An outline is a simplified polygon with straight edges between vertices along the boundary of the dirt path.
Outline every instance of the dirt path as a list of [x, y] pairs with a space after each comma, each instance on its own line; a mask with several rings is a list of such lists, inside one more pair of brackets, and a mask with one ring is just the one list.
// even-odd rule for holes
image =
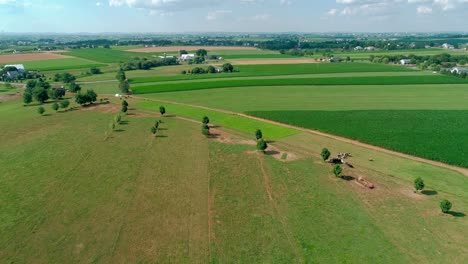
[[383, 148], [355, 140], [318, 131], [281, 123], [274, 121], [244, 114], [225, 110], [189, 104], [170, 101], [164, 100], [157, 100], [146, 98], [131, 96], [138, 99], [145, 100], [168, 103], [192, 107], [204, 109], [223, 113], [233, 115], [235, 115], [263, 122], [280, 126], [297, 130], [303, 132], [321, 136], [337, 140], [343, 142], [370, 149], [396, 156], [416, 161], [447, 169], [458, 172], [464, 175], [464, 176], [468, 176], [468, 169], [436, 161], [426, 159]]

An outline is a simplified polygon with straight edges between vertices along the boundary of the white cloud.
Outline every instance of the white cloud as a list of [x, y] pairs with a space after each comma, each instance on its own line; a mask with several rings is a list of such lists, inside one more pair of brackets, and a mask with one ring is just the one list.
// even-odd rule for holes
[[102, 6], [102, 3], [100, 2], [96, 2], [96, 6], [98, 7]]
[[215, 11], [209, 12], [206, 17], [206, 21], [207, 20], [211, 21], [220, 19], [224, 17], [225, 15], [230, 14], [233, 12], [230, 10], [217, 10]]
[[431, 7], [427, 6], [418, 6], [417, 9], [417, 13], [422, 14], [430, 14], [434, 11], [433, 10]]

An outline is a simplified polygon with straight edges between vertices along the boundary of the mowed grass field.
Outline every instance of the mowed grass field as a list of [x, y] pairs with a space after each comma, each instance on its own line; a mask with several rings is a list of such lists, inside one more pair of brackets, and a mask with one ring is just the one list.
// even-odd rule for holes
[[131, 52], [117, 49], [95, 48], [87, 48], [83, 49], [75, 49], [62, 53], [65, 55], [72, 56], [84, 59], [97, 61], [103, 63], [113, 63], [126, 62], [132, 60], [137, 57], [143, 58], [144, 57], [150, 57], [155, 54], [150, 54]]
[[[0, 139], [0, 165], [2, 169], [0, 191], [1, 210], [0, 215], [0, 259], [4, 262], [172, 262], [223, 263], [235, 260], [244, 263], [301, 263], [411, 263], [417, 261], [428, 263], [440, 263], [450, 258], [452, 263], [462, 263], [468, 254], [464, 232], [468, 226], [461, 213], [468, 210], [467, 195], [468, 177], [453, 172], [301, 133], [282, 139], [277, 143], [292, 146], [289, 150], [301, 155], [301, 159], [286, 163], [254, 152], [250, 145], [224, 144], [203, 137], [199, 131], [200, 125], [171, 117], [162, 118], [154, 112], [138, 112], [124, 117], [124, 123], [104, 142], [104, 134], [113, 115], [114, 105], [106, 105], [96, 109], [78, 110], [38, 117], [36, 106], [24, 107], [17, 101], [0, 104]], [[375, 191], [367, 191], [353, 183], [337, 179], [331, 175], [329, 166], [320, 161], [317, 153], [325, 143], [334, 152], [344, 148], [356, 154], [357, 171], [345, 171], [349, 175], [363, 174], [378, 184]], [[411, 179], [419, 175], [431, 177], [427, 188], [437, 188], [437, 195], [416, 195], [411, 192]], [[453, 200], [458, 217], [441, 215], [437, 206], [442, 196]], [[163, 119], [159, 138], [152, 137], [148, 129], [156, 119]], [[366, 155], [375, 156], [375, 163], [366, 162]], [[424, 243], [424, 247], [413, 247], [418, 243]]]

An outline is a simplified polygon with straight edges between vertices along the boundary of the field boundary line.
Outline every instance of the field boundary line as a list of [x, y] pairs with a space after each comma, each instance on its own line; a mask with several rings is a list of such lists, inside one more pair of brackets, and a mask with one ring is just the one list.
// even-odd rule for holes
[[459, 167], [454, 165], [450, 165], [442, 162], [431, 160], [415, 156], [396, 151], [373, 145], [356, 140], [351, 139], [339, 136], [301, 127], [278, 122], [258, 117], [252, 116], [246, 114], [234, 112], [231, 111], [201, 106], [171, 101], [131, 96], [134, 98], [149, 101], [161, 102], [197, 108], [218, 112], [242, 117], [275, 125], [283, 127], [297, 130], [303, 132], [328, 138], [351, 144], [373, 150], [419, 162], [455, 171], [465, 176], [468, 176], [468, 168]]

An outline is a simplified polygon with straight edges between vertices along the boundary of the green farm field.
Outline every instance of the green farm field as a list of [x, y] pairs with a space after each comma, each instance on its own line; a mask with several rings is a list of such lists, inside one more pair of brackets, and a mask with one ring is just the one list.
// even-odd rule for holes
[[330, 85], [334, 86], [339, 85], [343, 86], [350, 85], [381, 85], [385, 86], [390, 85], [432, 84], [468, 84], [468, 80], [463, 79], [450, 76], [438, 75], [429, 75], [427, 76], [377, 76], [355, 77], [301, 78], [269, 79], [234, 80], [230, 79], [216, 81], [194, 82], [184, 82], [142, 85], [132, 87], [134, 93], [139, 94], [156, 93], [178, 91], [200, 90], [205, 89], [228, 88], [258, 86], [293, 86], [318, 85], [325, 86]]
[[459, 51], [453, 50], [449, 50], [438, 48], [433, 48], [431, 49], [425, 49], [403, 50], [377, 51], [365, 51], [343, 52], [333, 52], [334, 55], [337, 56], [347, 57], [348, 56], [352, 58], [364, 58], [368, 59], [372, 55], [376, 56], [393, 55], [391, 56], [401, 55], [405, 56], [412, 55], [426, 56], [427, 55], [434, 55], [446, 53], [449, 53], [453, 55], [467, 55], [468, 52]]
[[68, 58], [66, 59], [55, 59], [51, 60], [37, 61], [17, 62], [17, 64], [23, 64], [27, 69], [32, 70], [46, 71], [65, 70], [79, 69], [104, 66], [106, 65], [92, 60], [76, 58]]
[[85, 59], [97, 61], [103, 63], [114, 63], [125, 62], [131, 60], [136, 57], [151, 57], [154, 53], [139, 53], [126, 51], [117, 49], [95, 48], [89, 48], [85, 49], [73, 49], [62, 54], [72, 56]]
[[[341, 73], [386, 72], [417, 72], [407, 68], [401, 67], [378, 64], [360, 63], [337, 64], [329, 63], [310, 63], [308, 64], [289, 64], [285, 65], [281, 64], [275, 65], [234, 65], [236, 70], [240, 72], [218, 74], [184, 75], [179, 73], [183, 70], [188, 70], [194, 67], [180, 67], [178, 72], [172, 72], [179, 74], [174, 76], [165, 74], [149, 77], [139, 77], [131, 78], [132, 83], [144, 83], [164, 81], [188, 80], [195, 79], [240, 77], [263, 76], [295, 75], [314, 74]], [[170, 67], [161, 67], [165, 69]]]
[[[131, 112], [106, 141], [104, 134], [119, 102], [66, 112], [52, 113], [48, 104], [44, 105], [50, 115], [40, 117], [36, 112], [37, 106], [23, 107], [19, 100], [0, 104], [0, 123], [1, 127], [0, 164], [2, 171], [0, 226], [0, 259], [4, 262], [120, 262], [228, 262], [233, 259], [243, 263], [303, 262], [336, 263], [410, 263], [414, 262], [439, 263], [450, 257], [452, 263], [462, 263], [468, 254], [464, 232], [468, 226], [462, 215], [468, 210], [467, 197], [468, 177], [448, 170], [305, 133], [295, 133], [272, 144], [299, 159], [286, 162], [278, 161], [271, 156], [255, 153], [252, 145], [235, 143], [237, 139], [251, 141], [251, 136], [243, 133], [231, 135], [233, 142], [227, 144], [203, 137], [199, 130], [200, 125], [170, 116], [181, 111], [191, 111], [195, 120], [207, 113], [216, 120], [216, 113], [182, 109], [166, 103], [169, 117], [162, 117], [144, 105], [145, 111], [133, 110], [134, 106], [140, 107], [139, 101], [130, 100]], [[338, 179], [331, 175], [330, 166], [320, 161], [318, 153], [325, 144], [333, 152], [351, 150], [356, 170], [345, 170], [345, 174], [353, 176], [363, 175], [378, 185], [377, 189], [369, 191], [353, 183]], [[426, 176], [428, 190], [436, 190], [436, 195], [413, 194], [411, 181], [416, 176]], [[442, 196], [454, 202], [453, 216], [440, 215], [437, 205]], [[158, 118], [163, 120], [159, 138], [151, 136], [148, 129]], [[425, 247], [412, 247], [423, 240]], [[374, 163], [366, 161], [368, 156], [376, 158]], [[71, 162], [63, 162], [60, 157], [66, 157]]]

